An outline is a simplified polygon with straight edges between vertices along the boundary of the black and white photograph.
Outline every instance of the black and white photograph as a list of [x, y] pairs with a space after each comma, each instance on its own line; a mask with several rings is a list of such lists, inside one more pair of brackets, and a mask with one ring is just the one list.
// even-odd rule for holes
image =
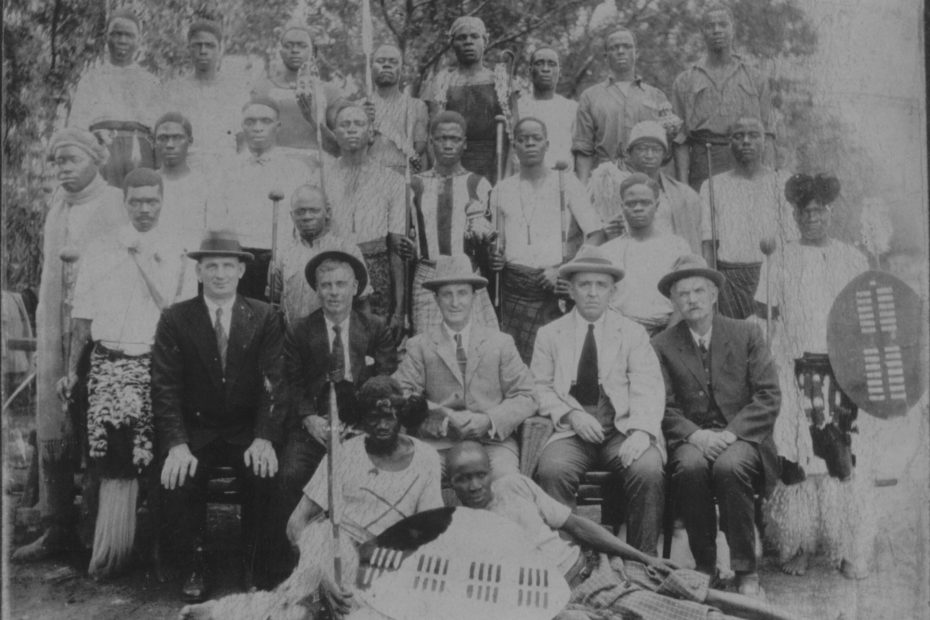
[[928, 169], [926, 6], [916, 0], [8, 0], [2, 3], [2, 168], [0, 172], [0, 458], [0, 618], [20, 620], [725, 620], [930, 620], [930, 199]]

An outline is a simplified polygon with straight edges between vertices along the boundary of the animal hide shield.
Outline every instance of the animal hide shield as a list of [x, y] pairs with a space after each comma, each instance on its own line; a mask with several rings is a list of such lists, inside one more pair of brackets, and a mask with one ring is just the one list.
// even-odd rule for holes
[[855, 278], [843, 289], [834, 302], [829, 313], [827, 338], [829, 359], [837, 381], [842, 389], [861, 410], [882, 419], [904, 415], [922, 396], [920, 361], [921, 305], [918, 295], [902, 281], [885, 272], [869, 271]]
[[536, 548], [526, 535], [515, 523], [488, 511], [457, 507], [436, 509], [415, 515], [396, 524], [360, 548], [356, 585], [359, 598], [382, 614], [397, 620], [440, 618], [444, 620], [471, 620], [477, 618], [506, 618], [510, 620], [549, 620], [569, 602], [570, 590], [561, 573]]

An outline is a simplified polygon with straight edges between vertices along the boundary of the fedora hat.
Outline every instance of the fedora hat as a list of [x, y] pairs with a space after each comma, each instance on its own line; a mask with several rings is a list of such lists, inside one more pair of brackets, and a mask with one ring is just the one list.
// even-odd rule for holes
[[192, 259], [197, 260], [207, 257], [230, 256], [236, 257], [244, 261], [251, 261], [254, 257], [251, 253], [243, 251], [236, 233], [230, 230], [214, 230], [207, 232], [201, 242], [199, 250], [188, 252], [187, 256]]
[[368, 276], [367, 269], [363, 262], [356, 257], [349, 253], [337, 250], [328, 250], [320, 253], [310, 259], [305, 267], [304, 275], [307, 281], [313, 290], [317, 291], [316, 274], [317, 269], [325, 260], [331, 260], [348, 263], [351, 267], [353, 271], [358, 284], [356, 297], [366, 289], [368, 282]]
[[558, 277], [567, 280], [577, 273], [600, 273], [612, 276], [616, 283], [624, 277], [624, 271], [616, 266], [596, 248], [583, 245], [573, 259], [559, 268]]
[[670, 290], [673, 284], [681, 279], [693, 277], [703, 277], [709, 279], [719, 288], [723, 286], [724, 276], [718, 271], [709, 268], [705, 260], [702, 256], [694, 254], [685, 254], [676, 259], [671, 271], [662, 277], [658, 283], [658, 290], [666, 297], [670, 297]]
[[448, 284], [470, 284], [476, 289], [487, 287], [488, 279], [474, 273], [470, 258], [463, 254], [449, 256], [441, 256], [437, 259], [435, 272], [432, 278], [423, 282], [422, 287], [435, 292], [441, 287]]

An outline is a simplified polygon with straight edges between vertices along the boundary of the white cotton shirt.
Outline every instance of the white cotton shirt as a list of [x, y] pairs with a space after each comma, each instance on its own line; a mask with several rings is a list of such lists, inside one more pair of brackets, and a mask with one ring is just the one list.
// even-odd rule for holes
[[502, 221], [504, 250], [507, 261], [530, 267], [543, 268], [559, 265], [565, 260], [562, 238], [562, 228], [570, 233], [572, 218], [576, 222], [584, 237], [604, 227], [592, 206], [585, 189], [572, 173], [563, 173], [566, 204], [564, 221], [561, 214], [559, 174], [551, 170], [546, 175], [541, 185], [536, 188], [528, 181], [515, 175], [502, 180], [493, 190], [491, 196], [492, 217], [496, 218], [499, 207]]
[[204, 301], [206, 305], [210, 319], [211, 325], [216, 329], [216, 317], [217, 309], [222, 308], [222, 313], [220, 320], [228, 339], [230, 334], [231, 326], [231, 320], [235, 297], [229, 299], [220, 304], [204, 296]]
[[193, 264], [174, 240], [158, 233], [157, 228], [147, 233], [140, 233], [128, 225], [120, 229], [117, 234], [88, 246], [76, 284], [72, 318], [91, 320], [91, 338], [110, 348], [121, 350], [129, 354], [138, 354], [148, 351], [153, 343], [157, 324], [161, 314], [129, 250], [130, 246], [137, 247], [139, 260], [149, 274], [166, 304], [196, 296], [196, 283]]
[[[599, 375], [598, 379], [600, 384], [602, 378], [599, 374], [603, 373], [608, 364], [610, 357], [616, 355], [616, 351], [608, 351], [602, 346], [604, 329], [607, 311], [605, 311], [597, 320], [593, 322], [594, 328], [594, 338], [597, 351]], [[575, 308], [572, 312], [574, 322], [575, 344], [573, 354], [571, 368], [577, 368], [590, 322], [584, 319]]]
[[[719, 260], [737, 263], [757, 263], [763, 260], [759, 242], [766, 236], [774, 237], [779, 244], [798, 237], [790, 205], [784, 197], [784, 187], [788, 177], [767, 169], [759, 178], [749, 180], [731, 171], [713, 176], [715, 202], [715, 220], [719, 245], [717, 256]], [[712, 241], [712, 225], [708, 181], [701, 186], [700, 195], [702, 205], [701, 228], [703, 241]]]
[[678, 257], [691, 253], [689, 245], [683, 238], [672, 234], [658, 234], [642, 240], [627, 236], [618, 237], [599, 247], [601, 254], [612, 261], [614, 265], [624, 270], [624, 276], [618, 284], [610, 304], [628, 318], [649, 326], [666, 322], [674, 310], [671, 301], [659, 292], [657, 286], [660, 279], [671, 270]]
[[517, 105], [520, 118], [532, 117], [541, 120], [546, 126], [549, 146], [545, 159], [546, 166], [552, 169], [559, 160], [568, 164], [568, 172], [573, 170], [573, 156], [571, 152], [572, 137], [578, 106], [577, 102], [555, 94], [552, 99], [544, 100], [536, 99], [531, 95], [519, 99]]
[[205, 176], [196, 171], [192, 171], [188, 174], [175, 180], [163, 175], [163, 191], [162, 208], [159, 218], [158, 227], [164, 235], [178, 239], [188, 251], [197, 249], [205, 233], [208, 219], [208, 204], [211, 194], [211, 188]]

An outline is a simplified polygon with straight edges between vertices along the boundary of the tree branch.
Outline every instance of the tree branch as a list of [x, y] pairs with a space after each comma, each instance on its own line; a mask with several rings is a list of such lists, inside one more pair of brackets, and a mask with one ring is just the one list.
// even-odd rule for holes
[[401, 47], [401, 51], [403, 52], [404, 41], [402, 35], [398, 31], [395, 25], [389, 15], [386, 6], [385, 0], [380, 0], [381, 12], [385, 23], [397, 42], [399, 47]]

